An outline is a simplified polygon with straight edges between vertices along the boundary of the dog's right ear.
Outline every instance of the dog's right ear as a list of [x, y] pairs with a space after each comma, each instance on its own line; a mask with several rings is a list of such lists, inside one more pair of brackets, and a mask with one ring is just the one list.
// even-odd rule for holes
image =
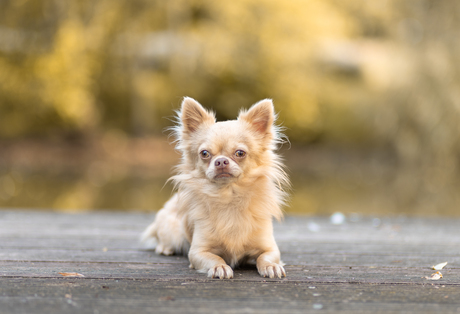
[[181, 106], [180, 117], [183, 128], [183, 132], [190, 134], [195, 132], [202, 126], [207, 125], [211, 125], [215, 123], [215, 117], [213, 113], [209, 112], [202, 107], [197, 101], [192, 98], [188, 97], [184, 97]]

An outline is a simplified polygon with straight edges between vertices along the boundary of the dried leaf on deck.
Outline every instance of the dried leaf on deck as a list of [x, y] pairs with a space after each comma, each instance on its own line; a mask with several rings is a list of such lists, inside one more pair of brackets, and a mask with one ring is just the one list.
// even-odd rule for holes
[[67, 277], [85, 277], [85, 276], [79, 273], [73, 272], [59, 272], [60, 275]]
[[443, 277], [441, 272], [438, 271], [432, 274], [431, 275], [430, 277], [426, 276], [425, 279], [430, 280], [438, 280], [442, 278]]
[[449, 262], [446, 262], [442, 263], [432, 266], [432, 269], [435, 270], [442, 270], [448, 263]]

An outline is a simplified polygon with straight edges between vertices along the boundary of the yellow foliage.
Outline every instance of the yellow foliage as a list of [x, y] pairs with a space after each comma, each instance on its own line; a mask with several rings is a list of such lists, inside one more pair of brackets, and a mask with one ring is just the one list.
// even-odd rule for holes
[[[143, 0], [72, 0], [60, 2], [55, 11], [47, 9], [51, 2], [47, 0], [8, 1], [3, 5], [0, 17], [0, 136], [16, 136], [30, 134], [41, 128], [93, 131], [107, 127], [142, 133], [157, 131], [170, 124], [163, 116], [170, 116], [182, 97], [186, 95], [199, 99], [205, 105], [213, 107], [222, 118], [232, 117], [241, 106], [248, 106], [265, 97], [273, 98], [281, 119], [295, 140], [342, 137], [358, 142], [358, 133], [373, 137], [371, 129], [379, 129], [379, 134], [392, 134], [385, 123], [370, 123], [372, 116], [380, 118], [382, 112], [391, 111], [392, 115], [398, 116], [397, 104], [392, 109], [378, 107], [375, 103], [385, 104], [384, 97], [399, 99], [397, 89], [410, 89], [417, 77], [432, 77], [439, 91], [422, 99], [446, 95], [443, 108], [458, 102], [454, 92], [456, 84], [452, 37], [457, 39], [455, 19], [431, 19], [431, 10], [439, 16], [449, 15], [458, 5], [452, 3], [429, 8], [395, 0], [384, 1], [334, 0], [236, 0], [232, 1], [194, 0], [147, 1]], [[424, 30], [439, 25], [436, 31], [446, 35], [442, 38]], [[423, 49], [411, 45], [427, 41], [432, 36]], [[420, 128], [430, 129], [429, 122], [420, 122]], [[414, 95], [431, 91], [423, 86]], [[429, 16], [433, 24], [424, 23]]]
[[[252, 92], [263, 97], [273, 98], [281, 113], [282, 119], [299, 133], [318, 129], [321, 120], [318, 95], [321, 85], [321, 76], [315, 70], [318, 43], [326, 38], [333, 39], [343, 39], [354, 35], [356, 27], [355, 22], [342, 12], [330, 1], [317, 0], [307, 1], [293, 1], [283, 2], [272, 0], [255, 1], [251, 0], [237, 0], [235, 1], [194, 1], [195, 5], [206, 11], [209, 17], [192, 24], [192, 28], [184, 28], [177, 30], [186, 38], [193, 38], [200, 54], [196, 57], [180, 53], [171, 55], [171, 64], [180, 64], [187, 60], [194, 65], [193, 70], [184, 75], [184, 66], [173, 68], [171, 74], [184, 79], [195, 76], [202, 78], [207, 76], [222, 80], [223, 84], [229, 84], [228, 89], [220, 94], [214, 94], [213, 106], [222, 111], [227, 112], [229, 106], [238, 107], [243, 105], [247, 106], [258, 99], [249, 92], [246, 96], [244, 90], [233, 90], [233, 80], [256, 88]], [[193, 91], [197, 98], [206, 99], [210, 92], [208, 88], [198, 86]]]
[[92, 89], [93, 82], [91, 77], [93, 64], [88, 52], [85, 28], [83, 24], [75, 19], [68, 19], [59, 29], [55, 40], [53, 50], [48, 54], [40, 58], [37, 63], [36, 73], [43, 85], [42, 96], [45, 102], [50, 104], [55, 108], [57, 112], [67, 123], [79, 126], [93, 126], [96, 122], [96, 111], [94, 107], [96, 101]]

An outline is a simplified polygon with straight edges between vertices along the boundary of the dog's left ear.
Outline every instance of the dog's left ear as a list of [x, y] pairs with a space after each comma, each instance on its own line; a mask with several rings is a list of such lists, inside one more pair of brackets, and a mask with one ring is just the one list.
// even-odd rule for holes
[[239, 114], [238, 120], [242, 120], [247, 122], [251, 125], [253, 130], [260, 134], [264, 135], [273, 135], [272, 128], [275, 118], [273, 101], [270, 99], [265, 99], [253, 105], [248, 111], [244, 111]]

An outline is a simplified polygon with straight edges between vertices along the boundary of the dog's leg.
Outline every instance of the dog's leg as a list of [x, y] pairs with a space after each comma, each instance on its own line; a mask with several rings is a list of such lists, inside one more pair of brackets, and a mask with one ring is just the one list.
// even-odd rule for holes
[[207, 273], [208, 277], [215, 278], [225, 279], [229, 279], [233, 278], [233, 271], [231, 267], [219, 256], [211, 252], [196, 248], [192, 246], [189, 253], [190, 267], [198, 270], [198, 272]]
[[283, 263], [280, 260], [280, 253], [277, 247], [272, 250], [262, 253], [257, 259], [256, 263], [259, 274], [264, 277], [275, 278], [275, 276], [279, 278], [283, 276], [286, 277], [286, 273], [283, 267]]
[[154, 246], [157, 254], [170, 255], [182, 253], [187, 253], [189, 245], [184, 233], [183, 223], [177, 212], [177, 201], [178, 197], [177, 194], [171, 198], [157, 214], [154, 221], [144, 232], [141, 237], [141, 241], [146, 243], [149, 246]]

